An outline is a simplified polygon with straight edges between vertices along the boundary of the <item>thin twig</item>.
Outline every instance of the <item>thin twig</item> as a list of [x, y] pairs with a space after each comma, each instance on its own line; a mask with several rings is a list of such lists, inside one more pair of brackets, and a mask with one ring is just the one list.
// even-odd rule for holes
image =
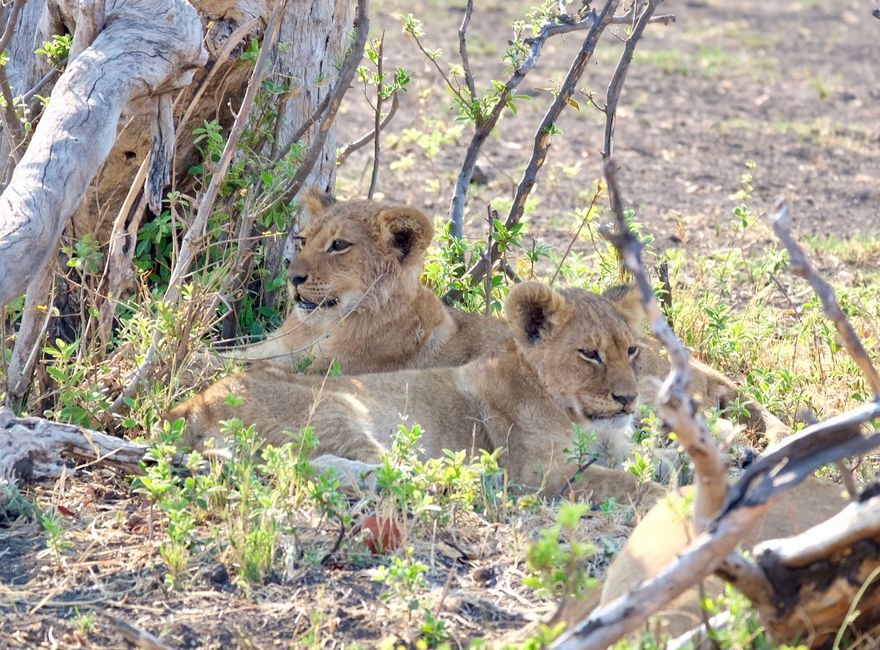
[[20, 99], [24, 102], [28, 102], [46, 86], [53, 81], [56, 77], [60, 75], [67, 61], [66, 57], [65, 59], [59, 62], [58, 66], [52, 68], [39, 80], [34, 85], [31, 89], [24, 94]]
[[339, 532], [333, 545], [329, 551], [324, 555], [320, 561], [320, 564], [324, 565], [333, 557], [340, 547], [345, 536], [346, 530], [345, 522], [340, 515], [336, 514], [336, 518], [339, 524]]
[[459, 51], [462, 62], [462, 66], [464, 73], [465, 82], [472, 102], [476, 100], [477, 96], [475, 81], [470, 64], [468, 55], [466, 39], [467, 31], [471, 18], [473, 10], [473, 0], [467, 0], [465, 11], [462, 21], [458, 31], [459, 43]]
[[[177, 261], [172, 271], [164, 297], [166, 303], [176, 303], [180, 295], [180, 286], [186, 275], [200, 245], [208, 219], [212, 213], [220, 188], [227, 174], [239, 140], [243, 134], [268, 67], [271, 53], [279, 36], [282, 14], [288, 0], [279, 0], [275, 6], [267, 26], [267, 31], [237, 116], [231, 129], [217, 168], [205, 193], [200, 202], [197, 214], [183, 240]], [[127, 381], [123, 389], [108, 409], [110, 413], [117, 413], [126, 405], [126, 400], [134, 394], [141, 382], [145, 380], [156, 360], [160, 341], [163, 335], [157, 324], [151, 342], [144, 359]]]
[[645, 8], [635, 21], [632, 33], [625, 43], [624, 48], [607, 89], [605, 107], [602, 109], [606, 116], [604, 140], [602, 155], [603, 160], [609, 159], [613, 154], [613, 136], [616, 120], [616, 112], [619, 99], [628, 70], [629, 66], [632, 61], [636, 46], [643, 34], [645, 28], [651, 20], [654, 10], [664, 0], [647, 0]]
[[782, 200], [777, 206], [777, 212], [769, 218], [775, 233], [789, 252], [791, 272], [809, 282], [822, 304], [824, 314], [833, 323], [839, 334], [849, 355], [859, 367], [866, 379], [875, 399], [880, 401], [880, 377], [861, 341], [853, 329], [837, 300], [833, 289], [816, 271], [803, 250], [791, 235], [792, 219], [789, 204]]
[[377, 59], [377, 86], [376, 101], [374, 115], [374, 124], [373, 157], [371, 179], [367, 195], [367, 199], [372, 199], [377, 185], [378, 179], [380, 148], [381, 112], [383, 101], [383, 65], [384, 39], [385, 35], [383, 30], [378, 46]]
[[[342, 166], [350, 155], [370, 142], [376, 137], [376, 131], [374, 129], [356, 139], [342, 147], [338, 153], [336, 163], [338, 167]], [[379, 125], [379, 131], [384, 130], [393, 118], [398, 110], [400, 101], [398, 92], [393, 92], [391, 99], [391, 105], [388, 112], [383, 117]]]
[[[486, 316], [491, 316], [492, 273], [486, 273], [484, 281], [484, 287], [485, 305], [484, 312]], [[491, 204], [487, 204], [487, 239], [486, 237], [487, 246], [491, 246], [492, 242], [492, 237], [494, 222], [498, 217], [497, 211], [493, 208]]]
[[[431, 62], [446, 85], [459, 102], [464, 105], [468, 105], [472, 102], [462, 94], [460, 87], [453, 83], [450, 77], [437, 62], [437, 57], [434, 53], [430, 52], [426, 49], [417, 35], [413, 32], [409, 32], [421, 53]], [[477, 122], [481, 121], [478, 115]]]
[[604, 184], [598, 180], [596, 190], [580, 224], [568, 243], [566, 248], [558, 263], [553, 275], [549, 281], [549, 285], [553, 285], [559, 274], [567, 258], [571, 251], [574, 244], [580, 237], [581, 232], [591, 218], [595, 205], [605, 188]]
[[322, 116], [310, 145], [287, 189], [283, 194], [282, 201], [291, 202], [298, 194], [318, 158], [343, 98], [354, 76], [363, 53], [369, 29], [368, 0], [358, 0], [355, 21], [355, 40], [340, 70], [339, 75], [329, 96], [327, 107]]

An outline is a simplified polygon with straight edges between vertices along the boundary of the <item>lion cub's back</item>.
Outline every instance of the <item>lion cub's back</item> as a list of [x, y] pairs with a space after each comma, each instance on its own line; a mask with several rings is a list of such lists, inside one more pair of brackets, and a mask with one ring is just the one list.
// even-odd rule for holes
[[495, 350], [505, 341], [511, 339], [512, 335], [509, 327], [505, 321], [499, 318], [466, 312], [451, 308], [447, 310], [451, 316], [456, 327], [455, 333], [445, 344], [442, 356], [443, 365], [452, 366], [462, 365]]
[[328, 377], [296, 375], [271, 365], [262, 365], [245, 372], [226, 377], [168, 412], [165, 419], [187, 418], [185, 441], [192, 448], [203, 448], [212, 439], [215, 446], [221, 446], [224, 437], [221, 422], [233, 418], [241, 419], [246, 425], [255, 424], [261, 438], [276, 445], [288, 440], [287, 432], [312, 426], [319, 441], [318, 453], [342, 453], [349, 448], [360, 456], [363, 449], [388, 448], [400, 425], [421, 425], [424, 432], [422, 444], [428, 455], [439, 455], [444, 448], [461, 449], [483, 444], [475, 419], [480, 413], [478, 400], [471, 394], [459, 368], [421, 369], [353, 376]]

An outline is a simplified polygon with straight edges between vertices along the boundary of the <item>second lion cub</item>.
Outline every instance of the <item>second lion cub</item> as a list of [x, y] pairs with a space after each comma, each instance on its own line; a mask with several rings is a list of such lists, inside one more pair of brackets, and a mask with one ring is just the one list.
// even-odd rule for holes
[[[556, 290], [536, 282], [525, 282], [511, 289], [505, 309], [513, 338], [492, 354], [459, 367], [414, 370], [350, 377], [295, 376], [273, 367], [261, 367], [226, 378], [172, 410], [167, 419], [187, 418], [187, 442], [198, 448], [211, 438], [222, 445], [221, 421], [235, 417], [254, 424], [263, 439], [276, 445], [290, 440], [285, 432], [312, 426], [319, 441], [316, 455], [328, 454], [352, 461], [375, 464], [389, 447], [401, 421], [422, 425], [421, 443], [428, 456], [440, 456], [443, 450], [505, 449], [501, 461], [511, 482], [527, 488], [542, 488], [549, 494], [557, 494], [578, 470], [563, 450], [571, 443], [573, 422], [597, 433], [600, 439], [620, 456], [628, 452], [631, 421], [638, 397], [637, 373], [640, 351], [635, 331], [642, 313], [635, 292], [615, 289], [602, 296], [578, 289]], [[624, 499], [638, 489], [634, 476], [593, 467], [586, 472], [587, 488], [599, 499], [611, 495]], [[244, 399], [244, 405], [232, 408], [225, 397], [232, 394]]]

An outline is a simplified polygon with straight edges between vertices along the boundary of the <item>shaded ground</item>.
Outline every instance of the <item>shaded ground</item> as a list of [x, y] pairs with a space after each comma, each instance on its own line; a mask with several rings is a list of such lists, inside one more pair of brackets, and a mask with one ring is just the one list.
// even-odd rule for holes
[[[29, 489], [28, 496], [43, 509], [59, 508], [64, 518], [63, 548], [57, 554], [38, 523], [22, 518], [0, 525], [0, 646], [7, 648], [61, 647], [120, 648], [130, 639], [118, 631], [120, 622], [145, 630], [174, 648], [376, 647], [384, 640], [396, 640], [407, 646], [419, 636], [420, 615], [417, 611], [408, 623], [405, 601], [381, 599], [386, 586], [371, 579], [383, 559], [367, 552], [357, 526], [349, 530], [339, 550], [323, 565], [319, 559], [332, 548], [336, 535], [330, 527], [317, 531], [305, 515], [296, 540], [286, 539], [279, 550], [281, 569], [252, 590], [233, 583], [225, 566], [218, 562], [195, 562], [186, 590], [167, 590], [163, 583], [167, 570], [158, 553], [163, 537], [160, 527], [150, 533], [150, 516], [160, 519], [143, 497], [129, 494], [127, 481], [109, 470], [83, 471], [75, 479]], [[552, 524], [552, 512], [538, 505], [501, 524], [466, 515], [455, 526], [430, 533], [414, 529], [405, 535], [404, 545], [412, 545], [419, 560], [427, 564], [428, 589], [421, 595], [425, 604], [441, 614], [453, 641], [461, 645], [474, 638], [494, 639], [520, 634], [529, 622], [552, 613], [554, 604], [523, 587], [522, 550], [538, 529]], [[622, 544], [631, 516], [622, 509], [612, 516], [597, 512], [582, 521], [580, 535], [604, 539], [609, 551]], [[599, 552], [594, 570], [601, 571], [609, 555]]]
[[[720, 1], [668, 3], [661, 8], [677, 14], [677, 24], [651, 26], [629, 75], [619, 111], [616, 146], [627, 197], [661, 247], [681, 240], [702, 251], [724, 247], [741, 177], [748, 161], [756, 161], [752, 206], [765, 211], [780, 194], [792, 199], [800, 232], [824, 238], [876, 237], [880, 231], [880, 69], [880, 22], [870, 17], [871, 2], [742, 1], [735, 4]], [[168, 592], [161, 587], [165, 570], [157, 553], [158, 534], [151, 535], [149, 504], [130, 493], [127, 481], [109, 472], [85, 470], [58, 484], [38, 486], [28, 495], [43, 507], [64, 507], [65, 540], [73, 545], [57, 556], [37, 522], [0, 520], [0, 644], [4, 647], [123, 647], [114, 618], [149, 631], [173, 647], [373, 647], [389, 636], [411, 641], [419, 633], [401, 610], [378, 599], [383, 587], [369, 579], [379, 561], [367, 553], [354, 529], [329, 567], [307, 561], [301, 548], [286, 572], [250, 593], [230, 583], [222, 565], [200, 566], [187, 592]], [[426, 0], [417, 6], [388, 0], [375, 6], [374, 33], [387, 29], [389, 64], [410, 67], [416, 79], [386, 137], [378, 189], [386, 196], [443, 216], [469, 131], [456, 125], [450, 102], [432, 69], [399, 31], [395, 14], [412, 11], [425, 22], [425, 44], [454, 54], [462, 7]], [[524, 542], [552, 520], [548, 510], [540, 508], [503, 524], [474, 520], [441, 537], [421, 533], [412, 540], [429, 569], [430, 605], [442, 610], [455, 642], [480, 637], [497, 639], [552, 611], [553, 605], [522, 586]], [[530, 214], [534, 234], [559, 250], [571, 239], [572, 211], [585, 208], [591, 185], [600, 172], [601, 117], [580, 94], [580, 111], [567, 110], [540, 180]], [[489, 184], [472, 186], [469, 216], [481, 220], [487, 201], [504, 208], [527, 160], [535, 127], [579, 42], [576, 34], [549, 42], [541, 63], [520, 89], [533, 100], [521, 102], [518, 116], [505, 118], [480, 163]], [[498, 58], [510, 33], [509, 25], [526, 3], [478, 2], [471, 28], [471, 54], [480, 87], [502, 74]], [[369, 181], [369, 152], [355, 153], [340, 173], [340, 195], [362, 195]], [[603, 43], [581, 87], [601, 97], [619, 50]], [[369, 130], [372, 119], [353, 91], [339, 125], [341, 143]], [[842, 282], [857, 281], [879, 263], [875, 246], [851, 265], [856, 271], [836, 267], [832, 244], [824, 267]], [[627, 527], [598, 513], [583, 525], [613, 553]], [[332, 530], [310, 541], [312, 552], [333, 546]], [[483, 229], [471, 222], [467, 232], [474, 237]], [[84, 632], [90, 611], [95, 622]]]

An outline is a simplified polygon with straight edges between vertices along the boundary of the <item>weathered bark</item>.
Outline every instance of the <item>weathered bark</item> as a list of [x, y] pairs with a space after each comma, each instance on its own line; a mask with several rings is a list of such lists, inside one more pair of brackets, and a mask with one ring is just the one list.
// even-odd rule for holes
[[29, 387], [31, 374], [40, 350], [39, 342], [46, 330], [51, 313], [51, 306], [49, 298], [56, 267], [55, 257], [50, 257], [48, 261], [42, 268], [37, 270], [27, 292], [21, 324], [7, 371], [6, 386], [8, 403], [18, 409]]
[[[348, 0], [298, 0], [292, 4], [295, 8], [287, 13], [282, 24], [280, 40], [290, 46], [289, 54], [279, 61], [279, 72], [295, 80], [296, 86], [286, 99], [280, 111], [281, 117], [272, 156], [289, 149], [300, 126], [305, 123], [331, 91], [338, 72], [334, 67], [344, 56], [355, 3]], [[335, 186], [336, 160], [336, 123], [327, 133], [324, 145], [313, 168], [307, 177], [306, 186], [314, 185], [331, 192]], [[265, 264], [271, 277], [277, 275], [285, 261], [292, 257], [291, 240], [289, 236], [279, 240], [265, 240]], [[315, 135], [314, 125], [304, 139], [307, 143]], [[267, 296], [267, 302], [274, 303], [274, 296]]]
[[51, 478], [60, 476], [64, 469], [67, 459], [80, 459], [89, 462], [102, 462], [132, 473], [139, 471], [139, 464], [147, 450], [146, 446], [73, 425], [55, 423], [39, 418], [16, 418], [10, 410], [0, 406], [0, 480]]
[[91, 45], [70, 62], [51, 95], [51, 101], [37, 127], [30, 143], [0, 199], [0, 304], [6, 304], [27, 286], [33, 269], [40, 267], [55, 250], [63, 229], [78, 207], [86, 190], [112, 149], [122, 111], [131, 100], [165, 93], [190, 83], [194, 68], [204, 64], [206, 56], [202, 46], [201, 22], [193, 7], [182, 0], [121, 0], [106, 11], [106, 23]]

